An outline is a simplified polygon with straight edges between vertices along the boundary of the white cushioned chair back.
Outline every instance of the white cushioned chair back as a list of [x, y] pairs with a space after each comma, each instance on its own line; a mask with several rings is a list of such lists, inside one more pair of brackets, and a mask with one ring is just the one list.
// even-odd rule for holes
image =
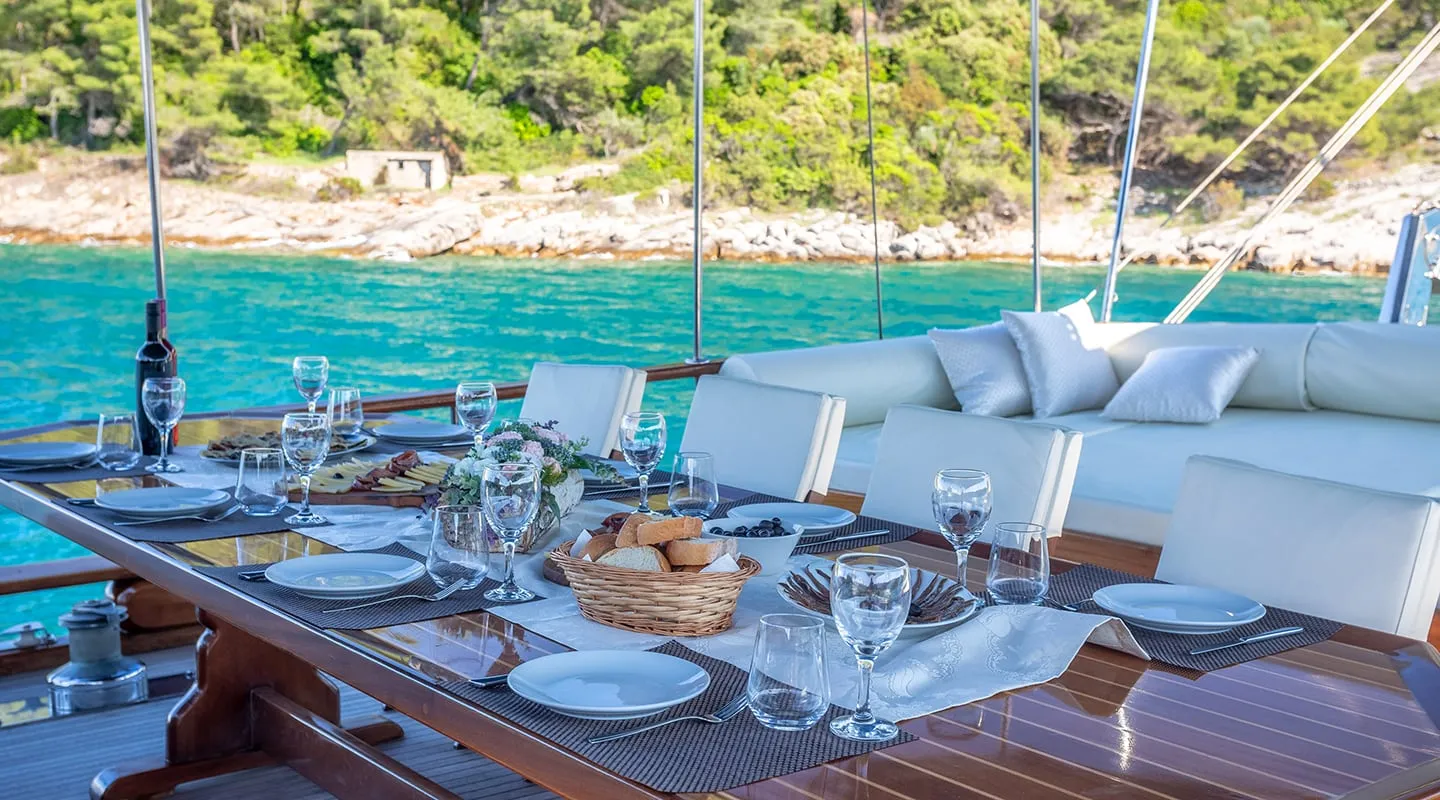
[[958, 405], [932, 344], [926, 336], [914, 336], [727, 357], [720, 375], [824, 393], [846, 399], [846, 426], [882, 423], [890, 406], [906, 403], [953, 409]]
[[617, 445], [620, 420], [625, 413], [640, 409], [646, 383], [646, 371], [618, 365], [577, 365], [538, 361], [533, 367], [520, 413], [520, 417], [543, 422], [556, 419], [560, 430], [573, 439], [585, 437], [588, 441], [583, 451], [587, 454], [608, 457]]
[[1155, 577], [1169, 582], [1210, 586], [1244, 594], [1260, 602], [1422, 640], [1426, 638], [1440, 591], [1440, 504], [1428, 497], [1392, 493], [1267, 470], [1241, 462], [1204, 456], [1189, 458]]
[[[1197, 345], [1254, 347], [1260, 351], [1259, 359], [1231, 401], [1231, 406], [1288, 410], [1308, 410], [1312, 408], [1306, 394], [1306, 352], [1316, 328], [1314, 324], [1248, 323], [1193, 323], [1139, 326], [1132, 323], [1110, 323], [1096, 326], [1102, 330], [1096, 336], [1102, 340], [1117, 374], [1122, 383], [1138, 370], [1147, 355], [1155, 349]], [[1104, 329], [1125, 326], [1108, 335]]]
[[1310, 399], [1320, 408], [1374, 415], [1433, 421], [1440, 421], [1440, 328], [1366, 322], [1344, 322], [1319, 324], [1306, 359], [1306, 381]]
[[862, 509], [864, 514], [933, 530], [936, 524], [930, 507], [934, 474], [943, 468], [971, 468], [984, 470], [991, 475], [993, 503], [988, 532], [998, 522], [1034, 522], [1045, 526], [1051, 536], [1060, 536], [1080, 454], [1082, 434], [1042, 423], [1017, 421], [902, 404], [890, 410], [882, 429], [878, 453]]
[[845, 413], [845, 401], [826, 394], [713, 375], [700, 377], [694, 394], [680, 450], [710, 452], [714, 457], [717, 480], [744, 489], [803, 500], [810, 491], [827, 492], [836, 457]]

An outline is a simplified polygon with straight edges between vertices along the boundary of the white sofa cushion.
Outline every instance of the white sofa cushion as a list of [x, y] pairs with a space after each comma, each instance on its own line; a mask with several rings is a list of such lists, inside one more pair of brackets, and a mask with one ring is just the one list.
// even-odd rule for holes
[[1245, 594], [1261, 602], [1425, 641], [1440, 593], [1440, 506], [1432, 498], [1381, 491], [1277, 472], [1226, 459], [1196, 457], [1189, 460], [1155, 577], [1171, 582], [1212, 586]]
[[1019, 352], [1010, 333], [1002, 322], [963, 329], [931, 329], [928, 334], [962, 412], [1005, 417], [1031, 413], [1030, 391]]
[[862, 494], [866, 491], [878, 452], [883, 423], [849, 426], [843, 429], [838, 448], [837, 457], [830, 484], [830, 489], [858, 494]]
[[[1314, 325], [1272, 323], [1188, 323], [1173, 325], [1138, 326], [1132, 323], [1099, 324], [1097, 338], [1103, 339], [1118, 378], [1124, 382], [1138, 370], [1150, 352], [1163, 348], [1199, 345], [1253, 347], [1260, 351], [1260, 357], [1231, 402], [1231, 406], [1293, 410], [1307, 410], [1311, 408], [1306, 392], [1306, 350], [1316, 329]], [[1105, 330], [1123, 325], [1116, 333]]]
[[802, 501], [810, 491], [825, 493], [828, 489], [840, 439], [845, 400], [819, 393], [707, 374], [698, 380], [680, 447], [682, 451], [704, 451], [714, 455], [716, 476], [719, 482]]
[[560, 430], [573, 439], [587, 438], [584, 453], [608, 458], [618, 444], [618, 429], [623, 414], [640, 409], [646, 384], [647, 372], [623, 366], [564, 364], [538, 361], [533, 367], [520, 413], [521, 418], [543, 421], [557, 420]]
[[1317, 407], [1361, 413], [1440, 422], [1440, 328], [1374, 323], [1347, 322], [1318, 325], [1306, 360], [1305, 379], [1310, 398]]
[[829, 394], [846, 400], [846, 426], [882, 423], [889, 408], [895, 404], [910, 403], [948, 409], [959, 408], [930, 340], [923, 335], [727, 357], [721, 370], [722, 375]]
[[1002, 311], [1002, 318], [1020, 353], [1030, 391], [1034, 415], [1043, 418], [1103, 406], [1119, 388], [1116, 376], [1107, 352], [1086, 339], [1095, 324], [1088, 304], [1081, 300], [1054, 312], [1022, 312]]
[[1158, 349], [1148, 354], [1139, 370], [1127, 379], [1103, 410], [1101, 416], [1106, 419], [1145, 422], [1163, 422], [1201, 424], [1217, 421], [1258, 358], [1259, 352], [1252, 347], [1184, 346]]
[[1049, 425], [903, 405], [891, 409], [881, 434], [878, 454], [862, 509], [865, 514], [934, 530], [930, 491], [935, 473], [942, 468], [959, 467], [981, 469], [991, 474], [994, 497], [990, 530], [995, 522], [1014, 521], [1033, 522], [1046, 526], [1051, 537], [1060, 535], [1080, 453], [1080, 435]]
[[1379, 489], [1440, 497], [1440, 423], [1424, 422], [1322, 410], [1305, 413], [1231, 407], [1217, 422], [1204, 426], [1162, 423], [1148, 424], [1104, 421], [1093, 411], [1049, 419], [1049, 423], [1085, 431], [1085, 442], [1067, 521], [1071, 529], [1155, 545], [1164, 542], [1169, 513], [1175, 504], [1186, 459], [1197, 454], [1236, 459], [1269, 469]]

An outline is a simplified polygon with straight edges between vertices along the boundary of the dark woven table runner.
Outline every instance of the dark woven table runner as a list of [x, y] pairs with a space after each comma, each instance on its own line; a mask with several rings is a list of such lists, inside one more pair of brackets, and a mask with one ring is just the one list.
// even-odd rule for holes
[[[609, 482], [592, 479], [585, 480], [584, 499], [622, 498], [628, 495], [634, 495], [638, 500], [639, 488], [637, 479], [632, 478], [614, 482]], [[672, 477], [671, 473], [663, 470], [654, 470], [649, 477], [648, 492], [652, 496], [658, 493], [668, 492]]]
[[713, 712], [746, 690], [748, 673], [732, 665], [695, 652], [673, 641], [653, 650], [690, 661], [706, 669], [712, 681], [703, 695], [652, 717], [637, 720], [583, 721], [555, 713], [501, 687], [484, 689], [465, 682], [444, 683], [441, 687], [548, 739], [621, 776], [662, 792], [714, 792], [804, 770], [824, 763], [911, 741], [915, 738], [903, 731], [897, 739], [878, 744], [854, 742], [834, 736], [829, 730], [829, 721], [850, 711], [833, 705], [818, 724], [806, 732], [780, 732], [761, 726], [747, 709], [725, 724], [682, 722], [624, 739], [593, 745], [586, 743], [586, 738], [617, 732], [664, 719]]
[[122, 471], [112, 471], [96, 465], [81, 467], [58, 467], [28, 470], [22, 469], [0, 469], [0, 479], [30, 483], [57, 483], [92, 480], [96, 481], [110, 478], [135, 477], [149, 474], [144, 467], [154, 462], [156, 457], [144, 456], [136, 466]]
[[[797, 547], [794, 552], [798, 554], [817, 554], [847, 550], [905, 540], [923, 530], [915, 527], [864, 516], [857, 516], [856, 520], [834, 532], [835, 539], [872, 530], [884, 530], [888, 533], [839, 541], [829, 540]], [[727, 516], [731, 510], [739, 506], [761, 503], [784, 502], [796, 502], [792, 499], [760, 493], [756, 493], [731, 501], [721, 503], [711, 517], [718, 518]]]
[[[1170, 665], [1200, 671], [1211, 671], [1325, 641], [1345, 626], [1341, 623], [1280, 608], [1267, 606], [1267, 614], [1259, 620], [1220, 634], [1204, 635], [1185, 635], [1164, 633], [1128, 626], [1137, 641], [1154, 659]], [[1107, 586], [1129, 583], [1162, 583], [1154, 580], [1090, 564], [1084, 564], [1052, 577], [1048, 597], [1053, 603], [1074, 604], [1092, 597], [1095, 592]], [[1269, 630], [1291, 626], [1302, 626], [1305, 632], [1291, 636], [1243, 645], [1197, 656], [1189, 655], [1190, 650], [1224, 643]], [[1090, 603], [1079, 607], [1082, 612], [1105, 614], [1103, 610]]]
[[[352, 611], [324, 613], [326, 609], [339, 608], [369, 601], [363, 600], [321, 600], [304, 597], [289, 590], [267, 582], [246, 581], [239, 578], [239, 573], [264, 570], [269, 564], [253, 564], [235, 567], [202, 567], [198, 570], [317, 627], [339, 629], [371, 629], [441, 618], [485, 609], [498, 605], [482, 597], [485, 591], [498, 585], [499, 581], [488, 577], [476, 588], [459, 592], [439, 601], [412, 599], [397, 600]], [[432, 595], [440, 589], [425, 572], [419, 577], [393, 592], [394, 596], [411, 594]], [[418, 561], [422, 560], [415, 552], [398, 543], [383, 548], [364, 552], [403, 556]]]
[[[297, 529], [283, 520], [296, 511], [296, 507], [290, 504], [279, 514], [266, 517], [254, 517], [239, 511], [224, 519], [213, 522], [204, 522], [193, 519], [151, 523], [140, 525], [115, 525], [120, 522], [140, 521], [93, 506], [79, 506], [67, 504], [67, 508], [131, 540], [160, 543], [181, 543], [285, 531]], [[307, 526], [300, 531], [321, 526]]]

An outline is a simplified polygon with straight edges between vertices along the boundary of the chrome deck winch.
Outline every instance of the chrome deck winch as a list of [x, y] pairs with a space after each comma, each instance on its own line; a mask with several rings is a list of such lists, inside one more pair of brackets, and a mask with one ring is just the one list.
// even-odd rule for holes
[[52, 714], [59, 716], [148, 700], [147, 668], [141, 661], [121, 655], [120, 624], [128, 615], [124, 607], [105, 599], [82, 601], [59, 619], [69, 633], [70, 661], [47, 675]]

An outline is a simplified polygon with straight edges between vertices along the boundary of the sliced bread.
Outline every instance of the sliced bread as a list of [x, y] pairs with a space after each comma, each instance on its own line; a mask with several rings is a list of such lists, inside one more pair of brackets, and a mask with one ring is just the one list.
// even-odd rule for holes
[[641, 523], [637, 529], [638, 543], [642, 545], [657, 545], [668, 541], [699, 538], [703, 529], [703, 522], [698, 517], [676, 517]]
[[669, 542], [665, 547], [666, 557], [673, 566], [706, 566], [727, 553], [738, 560], [738, 545], [734, 539], [707, 539], [703, 540], [677, 540]]
[[651, 572], [671, 572], [671, 565], [663, 553], [654, 547], [645, 546], [618, 547], [603, 554], [595, 563], [611, 566]]
[[587, 542], [580, 555], [582, 559], [588, 556], [591, 561], [596, 561], [605, 553], [617, 547], [617, 534], [599, 534], [594, 536]]
[[639, 526], [662, 518], [657, 516], [643, 513], [632, 513], [625, 521], [617, 536], [617, 547], [633, 547], [641, 545], [637, 534]]

